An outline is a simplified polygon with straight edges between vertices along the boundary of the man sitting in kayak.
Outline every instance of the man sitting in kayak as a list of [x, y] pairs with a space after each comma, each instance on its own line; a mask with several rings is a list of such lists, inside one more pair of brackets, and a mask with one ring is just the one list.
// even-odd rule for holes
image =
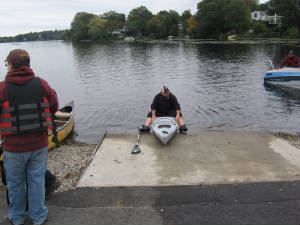
[[288, 56], [287, 55], [281, 63], [279, 67], [279, 68], [283, 68], [287, 63], [287, 67], [299, 67], [299, 60], [297, 56], [295, 55], [294, 54], [292, 50], [290, 50]]
[[174, 94], [172, 94], [166, 86], [163, 86], [160, 93], [156, 95], [151, 105], [151, 112], [148, 113], [146, 121], [146, 125], [142, 125], [139, 129], [140, 132], [149, 132], [150, 130], [150, 124], [154, 121], [156, 117], [175, 117], [180, 127], [179, 130], [181, 132], [185, 132], [189, 129], [184, 124], [181, 111], [180, 106]]

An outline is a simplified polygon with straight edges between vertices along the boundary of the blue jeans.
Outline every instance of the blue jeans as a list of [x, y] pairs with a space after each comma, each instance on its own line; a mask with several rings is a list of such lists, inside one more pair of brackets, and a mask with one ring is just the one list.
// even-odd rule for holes
[[48, 208], [44, 205], [45, 199], [45, 174], [47, 165], [48, 151], [48, 146], [31, 152], [18, 153], [6, 152], [4, 148], [4, 165], [6, 176], [10, 203], [8, 216], [10, 221], [14, 224], [23, 224], [25, 220], [26, 214], [25, 180], [27, 176], [28, 190], [28, 213], [33, 222], [38, 224], [44, 222], [48, 214]]

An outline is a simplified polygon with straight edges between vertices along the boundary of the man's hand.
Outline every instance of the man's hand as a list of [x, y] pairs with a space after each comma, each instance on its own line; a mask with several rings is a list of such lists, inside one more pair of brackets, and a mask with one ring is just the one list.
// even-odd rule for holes
[[176, 110], [176, 116], [175, 120], [179, 123], [180, 119], [180, 110]]
[[177, 114], [175, 120], [176, 118], [176, 120], [179, 124], [180, 119], [180, 115]]
[[152, 123], [156, 118], [156, 110], [153, 109], [152, 112]]

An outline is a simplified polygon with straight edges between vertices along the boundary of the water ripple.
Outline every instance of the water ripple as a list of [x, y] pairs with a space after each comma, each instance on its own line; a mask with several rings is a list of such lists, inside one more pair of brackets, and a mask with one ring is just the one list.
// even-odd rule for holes
[[[278, 90], [263, 86], [263, 74], [271, 68], [267, 61], [267, 56], [273, 56], [272, 60], [277, 64], [286, 53], [286, 47], [274, 44], [216, 44], [209, 42], [205, 44], [175, 43], [148, 44], [115, 42], [97, 44], [89, 43], [73, 44], [56, 41], [43, 42], [21, 43], [20, 47], [28, 50], [31, 55], [32, 65], [36, 74], [46, 79], [57, 91], [61, 104], [65, 103], [72, 99], [75, 101], [75, 116], [76, 130], [81, 140], [87, 137], [96, 137], [106, 130], [124, 130], [137, 127], [144, 122], [154, 96], [158, 93], [162, 85], [168, 85], [170, 89], [177, 97], [181, 105], [185, 121], [188, 126], [206, 130], [214, 129], [261, 130], [292, 132], [299, 132], [300, 112], [299, 92], [295, 95]], [[11, 48], [10, 44], [0, 44], [0, 55], [3, 59]], [[298, 52], [300, 46], [288, 46]], [[6, 71], [3, 65], [1, 72]]]

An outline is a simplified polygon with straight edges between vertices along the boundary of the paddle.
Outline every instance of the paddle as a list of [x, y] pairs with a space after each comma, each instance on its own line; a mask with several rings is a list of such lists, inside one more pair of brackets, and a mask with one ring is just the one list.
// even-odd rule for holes
[[141, 152], [140, 148], [139, 147], [140, 132], [139, 130], [138, 132], [138, 136], [137, 141], [133, 149], [132, 150], [131, 154], [137, 154]]

